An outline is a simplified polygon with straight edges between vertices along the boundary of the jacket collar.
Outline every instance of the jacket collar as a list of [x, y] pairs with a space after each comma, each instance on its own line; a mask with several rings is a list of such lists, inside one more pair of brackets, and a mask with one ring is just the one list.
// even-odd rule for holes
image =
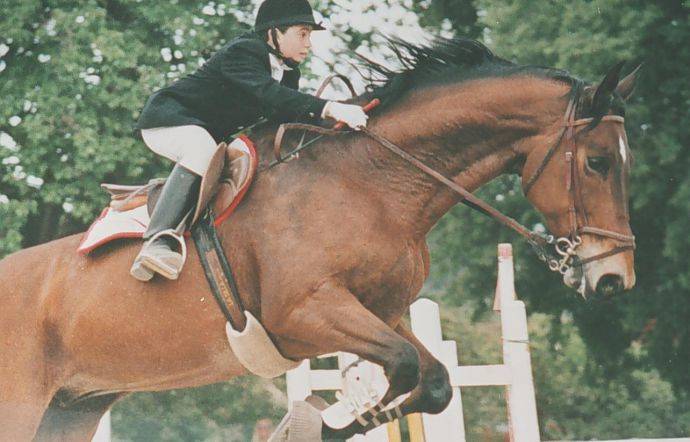
[[290, 67], [276, 56], [272, 53], [269, 53], [269, 59], [271, 70], [271, 75], [275, 80], [279, 81], [282, 79], [284, 71], [289, 71], [294, 69]]

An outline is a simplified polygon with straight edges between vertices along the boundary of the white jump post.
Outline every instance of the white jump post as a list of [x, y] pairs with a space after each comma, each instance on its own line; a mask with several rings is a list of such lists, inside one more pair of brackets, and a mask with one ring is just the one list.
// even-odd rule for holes
[[111, 442], [111, 414], [109, 410], [102, 417], [99, 423], [97, 430], [92, 439], [92, 442]]
[[[435, 357], [445, 365], [449, 370], [458, 366], [457, 346], [455, 341], [443, 341], [438, 304], [428, 299], [418, 299], [410, 308], [412, 330], [415, 335], [431, 353]], [[444, 412], [435, 415], [422, 413], [422, 422], [424, 433], [424, 440], [429, 442], [434, 441], [460, 442], [465, 440], [465, 430], [462, 412], [462, 402], [460, 388], [451, 381], [452, 389], [452, 397], [450, 403]]]
[[427, 299], [419, 299], [411, 307], [412, 330], [433, 355], [439, 359], [448, 369], [453, 392], [451, 403], [442, 414], [434, 415], [423, 414], [424, 437], [426, 442], [439, 442], [444, 441], [465, 442], [465, 433], [462, 403], [460, 387], [493, 386], [505, 386], [507, 391], [507, 405], [511, 442], [531, 442], [540, 441], [528, 340], [526, 315], [524, 303], [516, 299], [511, 244], [500, 244], [498, 248], [498, 274], [494, 305], [494, 310], [499, 311], [501, 315], [503, 357], [504, 363], [500, 365], [458, 366], [456, 341], [442, 341], [439, 310], [436, 303]]
[[525, 304], [517, 299], [514, 287], [514, 272], [512, 252], [512, 246], [508, 244], [498, 244], [498, 273], [494, 309], [498, 306], [501, 318], [503, 353], [504, 365], [507, 369], [509, 377], [507, 384], [507, 400], [511, 442], [540, 441], [536, 403], [531, 364]]

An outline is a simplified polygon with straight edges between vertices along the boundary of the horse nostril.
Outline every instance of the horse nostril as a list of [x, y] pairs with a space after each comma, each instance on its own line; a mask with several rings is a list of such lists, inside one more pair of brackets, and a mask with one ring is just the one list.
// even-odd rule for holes
[[598, 282], [596, 287], [596, 291], [598, 295], [605, 296], [610, 296], [619, 292], [623, 290], [623, 280], [620, 275], [612, 274], [606, 274], [601, 277]]

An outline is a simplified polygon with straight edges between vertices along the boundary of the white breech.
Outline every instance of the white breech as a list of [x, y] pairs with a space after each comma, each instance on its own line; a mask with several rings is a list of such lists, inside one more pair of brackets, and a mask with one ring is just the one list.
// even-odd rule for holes
[[217, 144], [207, 130], [200, 126], [194, 125], [183, 125], [185, 126], [161, 127], [140, 130], [146, 145], [155, 153], [180, 164], [191, 171], [201, 176], [207, 171], [210, 161], [217, 149]]

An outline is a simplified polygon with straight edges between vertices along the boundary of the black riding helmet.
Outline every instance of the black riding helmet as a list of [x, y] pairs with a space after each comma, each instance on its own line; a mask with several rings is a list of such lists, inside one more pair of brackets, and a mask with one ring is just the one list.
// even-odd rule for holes
[[305, 24], [309, 25], [315, 30], [325, 30], [323, 26], [315, 21], [312, 8], [307, 0], [266, 0], [260, 5], [255, 22], [255, 31], [259, 32], [278, 27]]

